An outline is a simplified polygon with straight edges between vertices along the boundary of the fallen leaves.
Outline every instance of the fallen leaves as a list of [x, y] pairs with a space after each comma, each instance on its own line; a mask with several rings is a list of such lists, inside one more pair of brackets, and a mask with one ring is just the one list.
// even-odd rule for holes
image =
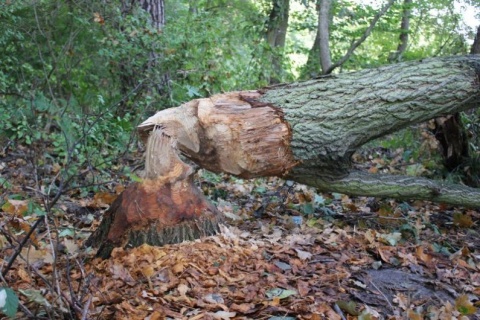
[[455, 300], [455, 309], [463, 315], [471, 315], [475, 314], [476, 310], [477, 310], [475, 306], [471, 303], [469, 298], [468, 295], [464, 294], [460, 296]]
[[[422, 319], [430, 315], [431, 319], [458, 319], [478, 314], [478, 297], [480, 293], [480, 253], [477, 221], [480, 216], [478, 212], [428, 204], [424, 202], [400, 203], [330, 194], [319, 194], [317, 190], [276, 179], [250, 181], [222, 178], [211, 184], [202, 184], [204, 191], [215, 197], [230, 223], [230, 227], [222, 227], [222, 235], [185, 243], [160, 247], [144, 245], [136, 248], [114, 250], [109, 260], [92, 259], [92, 253], [82, 248], [82, 241], [96, 226], [100, 212], [114, 201], [121, 188], [111, 187], [109, 191], [98, 191], [91, 198], [71, 199], [58, 205], [58, 211], [49, 216], [51, 229], [34, 235], [35, 242], [24, 249], [6, 280], [19, 295], [21, 301], [37, 308], [60, 310], [77, 292], [80, 305], [88, 305], [88, 317], [102, 319], [328, 319], [377, 319], [381, 317]], [[2, 205], [0, 226], [20, 239], [30, 229], [32, 209], [27, 200], [12, 200], [6, 198]], [[13, 251], [15, 238], [0, 234], [1, 263], [5, 263]], [[46, 283], [53, 283], [54, 278], [64, 296], [53, 295]], [[382, 172], [389, 164], [377, 160], [375, 169]], [[67, 213], [73, 202], [80, 210], [76, 214]], [[38, 293], [47, 293], [42, 300]]]

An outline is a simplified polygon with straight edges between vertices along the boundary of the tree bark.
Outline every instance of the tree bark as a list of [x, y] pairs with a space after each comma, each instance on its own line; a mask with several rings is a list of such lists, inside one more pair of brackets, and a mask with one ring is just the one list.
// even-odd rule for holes
[[[165, 23], [165, 0], [137, 0], [139, 4], [144, 10], [150, 14], [152, 26], [159, 31], [163, 30]], [[170, 77], [168, 73], [164, 73], [161, 77], [160, 82], [156, 84], [156, 89], [159, 94], [164, 96], [170, 94]], [[149, 69], [158, 67], [159, 63], [162, 59], [160, 53], [151, 51], [150, 54], [150, 59], [148, 67]]]
[[[130, 111], [131, 107], [128, 98], [140, 88], [143, 90], [145, 89], [150, 91], [155, 90], [161, 96], [170, 96], [171, 91], [170, 84], [170, 76], [168, 72], [164, 72], [154, 78], [154, 88], [147, 87], [139, 84], [138, 75], [144, 73], [148, 70], [153, 70], [161, 66], [162, 56], [161, 52], [153, 51], [148, 52], [148, 60], [146, 64], [139, 68], [132, 68], [132, 64], [128, 62], [130, 59], [125, 59], [119, 63], [120, 88], [123, 98], [119, 108], [116, 109], [116, 115], [121, 116]], [[133, 9], [137, 6], [149, 13], [150, 19], [149, 23], [160, 34], [165, 24], [165, 0], [123, 0], [119, 3], [123, 18], [134, 13]]]
[[[421, 178], [363, 173], [352, 169], [350, 157], [356, 149], [367, 142], [410, 125], [436, 117], [477, 107], [480, 100], [480, 56], [473, 56], [427, 59], [422, 61], [396, 64], [374, 69], [323, 77], [315, 80], [269, 87], [261, 90], [233, 92], [191, 101], [176, 108], [160, 111], [139, 126], [140, 135], [147, 140], [147, 181], [133, 191], [124, 192], [116, 207], [104, 220], [109, 228], [101, 227], [91, 243], [100, 243], [103, 248], [121, 244], [139, 245], [138, 238], [150, 244], [154, 234], [180, 222], [188, 225], [190, 230], [206, 217], [203, 213], [192, 212], [196, 205], [210, 213], [207, 219], [208, 230], [213, 232], [218, 219], [191, 182], [191, 168], [180, 159], [178, 152], [207, 170], [229, 173], [244, 178], [267, 176], [278, 176], [304, 183], [324, 190], [356, 195], [388, 197], [400, 199], [422, 199], [480, 208], [480, 190]], [[184, 202], [194, 203], [185, 209]]]
[[331, 4], [331, 0], [321, 0], [320, 3], [318, 22], [318, 35], [319, 55], [320, 63], [322, 74], [326, 74], [326, 72], [332, 65], [330, 49], [329, 43], [330, 37], [329, 29], [330, 27], [330, 18]]
[[289, 0], [273, 0], [272, 2], [273, 6], [269, 16], [267, 27], [267, 41], [271, 47], [278, 47], [282, 48], [285, 46], [287, 27], [288, 29], [289, 7]]
[[160, 30], [164, 28], [165, 22], [165, 7], [164, 0], [137, 0], [139, 4], [144, 10], [150, 14], [151, 18], [152, 25], [155, 29]]
[[477, 29], [477, 32], [472, 45], [470, 52], [470, 54], [480, 54], [480, 24]]

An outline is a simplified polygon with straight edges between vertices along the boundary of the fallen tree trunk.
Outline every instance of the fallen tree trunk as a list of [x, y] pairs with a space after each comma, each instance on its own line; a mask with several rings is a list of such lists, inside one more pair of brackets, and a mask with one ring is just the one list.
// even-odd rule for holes
[[[480, 106], [480, 55], [447, 58], [438, 58], [398, 64], [352, 73], [327, 76], [304, 82], [280, 85], [254, 91], [242, 91], [216, 95], [210, 98], [193, 100], [179, 107], [158, 112], [139, 126], [140, 133], [145, 137], [153, 130], [159, 130], [173, 139], [175, 146], [186, 157], [203, 167], [214, 172], [225, 172], [244, 178], [276, 175], [310, 185], [324, 190], [356, 195], [375, 196], [405, 199], [422, 199], [475, 207], [480, 207], [480, 190], [457, 185], [453, 186], [422, 178], [366, 174], [352, 170], [351, 157], [357, 148], [372, 140], [416, 123]], [[156, 155], [162, 158], [163, 151]]]

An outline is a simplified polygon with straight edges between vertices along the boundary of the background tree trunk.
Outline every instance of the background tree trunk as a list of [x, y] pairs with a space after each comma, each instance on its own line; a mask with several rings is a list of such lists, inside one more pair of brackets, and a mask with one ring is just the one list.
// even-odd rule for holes
[[480, 24], [477, 29], [477, 32], [473, 43], [470, 52], [470, 54], [480, 54]]
[[321, 74], [326, 74], [326, 71], [329, 70], [332, 64], [329, 44], [330, 36], [329, 30], [330, 26], [330, 18], [331, 4], [331, 0], [320, 0], [320, 6], [318, 16], [318, 35], [319, 55], [321, 70]]
[[[137, 0], [139, 4], [143, 9], [149, 13], [151, 17], [151, 21], [152, 25], [156, 30], [161, 31], [165, 24], [165, 4], [164, 0]], [[164, 73], [161, 77], [160, 82], [155, 84], [156, 89], [159, 94], [163, 96], [165, 95], [169, 95], [170, 89], [170, 77], [168, 73]], [[159, 62], [162, 62], [161, 55], [157, 52], [150, 52], [150, 60], [148, 68], [154, 68], [159, 66]]]
[[[386, 4], [381, 8], [373, 18], [369, 25], [365, 30], [361, 37], [352, 42], [349, 48], [345, 54], [335, 62], [332, 63], [330, 51], [330, 34], [329, 32], [331, 19], [330, 18], [330, 13], [332, 4], [332, 0], [318, 0], [318, 18], [317, 31], [314, 43], [310, 51], [305, 69], [308, 72], [310, 68], [320, 65], [320, 74], [330, 74], [331, 72], [345, 63], [359, 46], [368, 38], [378, 21], [390, 8], [396, 0], [388, 0]], [[314, 73], [313, 76], [317, 76]]]
[[140, 6], [146, 11], [150, 14], [151, 18], [152, 26], [158, 30], [162, 30], [165, 24], [165, 7], [164, 0], [137, 0]]
[[410, 29], [410, 25], [411, 7], [414, 0], [404, 0], [403, 7], [403, 12], [401, 22], [400, 30], [399, 43], [397, 49], [389, 58], [389, 62], [400, 62], [403, 54], [406, 50], [408, 46], [408, 42]]
[[[471, 171], [462, 169], [470, 158], [469, 139], [464, 125], [462, 121], [460, 113], [456, 113], [446, 117], [442, 117], [435, 119], [433, 132], [440, 145], [445, 167], [449, 172], [458, 172], [460, 176], [463, 176], [463, 182], [468, 185], [476, 188], [480, 182], [471, 176]], [[480, 27], [479, 25], [474, 42], [471, 47], [470, 54], [480, 54]]]
[[271, 56], [273, 68], [275, 75], [270, 78], [269, 83], [279, 83], [283, 70], [282, 63], [288, 25], [289, 16], [290, 0], [272, 0], [272, 7], [267, 24], [266, 37], [268, 43], [272, 49], [276, 51]]
[[[136, 0], [128, 1], [122, 0], [122, 6], [121, 8], [123, 15], [127, 15], [132, 14], [134, 6], [138, 6], [149, 13], [151, 26], [159, 32], [161, 32], [165, 24], [165, 4], [164, 0]], [[122, 93], [126, 98], [132, 89], [133, 88], [138, 85], [135, 75], [129, 68], [121, 63], [120, 67], [122, 71], [121, 82]], [[152, 85], [160, 96], [170, 96], [170, 78], [169, 74], [165, 72], [158, 77], [156, 82]], [[150, 50], [148, 63], [145, 66], [146, 69], [152, 69], [161, 67], [162, 58], [160, 53]], [[125, 114], [129, 106], [123, 105], [119, 110], [119, 115]], [[152, 90], [149, 87], [148, 90]]]

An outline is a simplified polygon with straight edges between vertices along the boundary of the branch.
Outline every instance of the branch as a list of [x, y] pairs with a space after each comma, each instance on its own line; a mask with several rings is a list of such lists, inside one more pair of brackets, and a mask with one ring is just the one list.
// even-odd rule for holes
[[376, 14], [368, 27], [365, 31], [363, 35], [352, 44], [345, 55], [335, 63], [328, 68], [325, 72], [325, 74], [329, 74], [336, 68], [340, 66], [348, 60], [358, 46], [360, 46], [367, 38], [371, 33], [376, 24], [379, 20], [389, 9], [393, 5], [396, 0], [389, 0], [381, 10]]
[[343, 178], [335, 180], [330, 180], [322, 176], [296, 176], [295, 181], [313, 186], [326, 191], [342, 193], [357, 196], [368, 196], [401, 199], [408, 199], [427, 200], [442, 203], [471, 207], [480, 207], [480, 190], [478, 189], [455, 184], [449, 184], [442, 182], [419, 177], [376, 174], [370, 174], [359, 171], [352, 171], [349, 175]]

